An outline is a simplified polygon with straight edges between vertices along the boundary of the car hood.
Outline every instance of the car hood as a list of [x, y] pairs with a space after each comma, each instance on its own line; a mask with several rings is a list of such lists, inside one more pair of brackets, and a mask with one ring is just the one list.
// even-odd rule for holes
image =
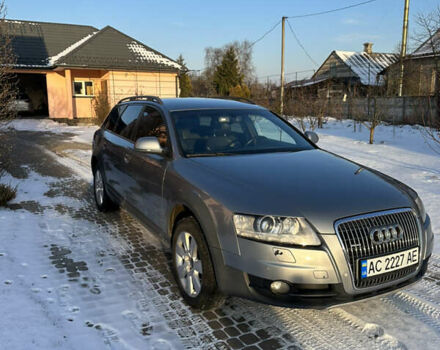
[[214, 157], [202, 157], [185, 159], [191, 164], [193, 179], [205, 193], [224, 205], [230, 210], [237, 213], [265, 215], [296, 216], [305, 217], [320, 233], [334, 233], [334, 221], [341, 218], [377, 211], [406, 207], [413, 207], [413, 203], [404, 185], [393, 179], [322, 150], [309, 150], [298, 152], [255, 154]]

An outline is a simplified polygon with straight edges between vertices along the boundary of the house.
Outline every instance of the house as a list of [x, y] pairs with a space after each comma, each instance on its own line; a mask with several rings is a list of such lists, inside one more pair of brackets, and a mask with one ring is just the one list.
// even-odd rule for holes
[[310, 79], [290, 82], [286, 85], [287, 89], [294, 90], [307, 90], [307, 92], [319, 97], [335, 97], [351, 95], [366, 95], [370, 87], [376, 87], [382, 85], [383, 81], [378, 74], [384, 69], [398, 60], [398, 54], [382, 53], [376, 53], [372, 51], [372, 43], [365, 43], [363, 52], [339, 51], [332, 51], [328, 57]]
[[[404, 66], [403, 87], [403, 96], [432, 96], [438, 93], [439, 87], [437, 80], [440, 69], [440, 28], [430, 37], [412, 52], [411, 54], [406, 56], [403, 62]], [[386, 84], [387, 95], [394, 96], [398, 95], [401, 67], [400, 61], [385, 69], [381, 73], [384, 77]]]
[[177, 75], [181, 66], [170, 58], [110, 26], [99, 29], [91, 26], [14, 20], [5, 20], [0, 23], [12, 39], [12, 47], [16, 57], [16, 63], [12, 70], [18, 78], [20, 92], [29, 96], [34, 113], [47, 115], [51, 118], [90, 118], [95, 116], [94, 105], [95, 96], [104, 95], [112, 106], [125, 96], [140, 95], [155, 95], [161, 97], [178, 97], [179, 91]]

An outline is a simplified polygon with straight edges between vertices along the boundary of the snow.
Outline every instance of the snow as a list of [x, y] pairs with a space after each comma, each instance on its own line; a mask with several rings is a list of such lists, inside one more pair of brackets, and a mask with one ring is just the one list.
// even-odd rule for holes
[[[8, 174], [2, 180], [18, 185], [18, 194], [11, 204], [27, 201], [35, 201], [45, 207], [44, 215], [18, 210], [0, 209], [0, 217], [2, 237], [0, 244], [0, 306], [2, 313], [0, 320], [0, 331], [1, 347], [11, 349], [102, 349], [106, 348], [119, 349], [134, 349], [145, 348], [168, 349], [181, 348], [175, 335], [168, 333], [163, 317], [157, 309], [147, 309], [148, 320], [155, 323], [154, 330], [147, 341], [127, 325], [140, 319], [146, 315], [140, 315], [136, 308], [137, 299], [132, 296], [141, 294], [141, 286], [137, 285], [115, 256], [110, 255], [112, 249], [120, 249], [124, 247], [124, 241], [104, 235], [94, 223], [84, 219], [75, 219], [66, 214], [61, 214], [54, 209], [59, 206], [81, 209], [81, 201], [65, 196], [47, 197], [46, 192], [58, 179], [42, 176], [30, 170], [27, 179], [15, 179]], [[81, 273], [84, 281], [94, 281], [95, 292], [91, 293], [81, 285], [68, 283], [64, 274], [60, 273], [51, 265], [50, 250], [55, 245], [59, 247], [67, 247], [72, 253], [70, 257], [77, 261], [87, 261], [88, 270]], [[95, 247], [90, 257], [90, 243]], [[105, 265], [102, 261], [104, 255], [108, 255]]]
[[291, 88], [310, 86], [311, 85], [317, 84], [328, 79], [329, 78], [322, 78], [316, 79], [310, 78], [312, 79], [307, 79], [298, 81], [294, 81], [286, 85]]
[[11, 20], [5, 19], [4, 22], [14, 24], [22, 24], [35, 25], [39, 25], [39, 23], [31, 22], [27, 21]]
[[93, 134], [99, 127], [95, 125], [81, 126], [70, 126], [64, 123], [60, 123], [50, 119], [16, 119], [6, 123], [0, 124], [0, 131], [3, 130], [13, 129], [21, 131], [49, 132], [57, 134], [66, 133], [72, 133], [76, 135], [73, 138], [65, 141], [71, 141], [91, 144], [93, 140]]
[[[182, 300], [171, 301], [157, 293], [157, 286], [149, 281], [142, 272], [134, 277], [122, 264], [118, 257], [129, 250], [128, 243], [118, 232], [119, 228], [100, 215], [103, 224], [55, 210], [59, 207], [90, 210], [84, 199], [64, 195], [48, 196], [48, 192], [60, 179], [42, 175], [27, 167], [27, 179], [17, 179], [8, 174], [1, 180], [18, 186], [18, 193], [12, 204], [34, 201], [44, 207], [44, 211], [35, 213], [25, 210], [0, 209], [1, 236], [0, 245], [0, 306], [2, 313], [0, 320], [0, 348], [17, 349], [141, 349], [214, 348], [214, 344], [198, 347], [185, 344], [185, 336], [168, 326], [175, 322], [184, 322], [190, 318], [198, 321], [196, 329], [208, 329], [204, 334], [211, 334], [209, 324], [189, 308], [184, 308], [179, 320], [166, 320], [165, 303], [182, 306]], [[258, 329], [267, 329], [270, 334], [276, 334], [277, 326], [297, 341], [300, 348], [405, 349], [438, 349], [440, 345], [440, 287], [438, 283], [440, 272], [439, 246], [437, 246], [426, 278], [414, 286], [390, 295], [323, 311], [282, 308], [255, 303], [234, 297], [222, 311], [232, 319], [235, 312], [249, 324], [251, 333]], [[329, 119], [322, 129], [316, 130], [320, 138], [319, 146], [394, 177], [413, 187], [420, 195], [430, 216], [437, 239], [440, 228], [440, 155], [434, 152], [429, 141], [422, 136], [423, 127], [380, 125], [376, 131], [375, 144], [368, 145], [368, 130], [364, 127], [353, 132], [353, 121]], [[69, 126], [48, 120], [16, 120], [0, 127], [4, 132], [10, 129], [66, 134], [66, 142], [76, 141], [90, 145], [96, 126]], [[87, 278], [89, 287], [83, 289], [78, 282], [72, 283], [52, 265], [49, 255], [54, 246], [70, 250], [69, 259], [87, 262], [88, 270], [80, 273], [82, 278]], [[75, 178], [90, 183], [89, 150], [72, 146], [72, 150], [65, 150], [60, 154], [44, 149], [58, 162], [75, 171]], [[140, 336], [139, 330], [146, 321], [154, 327], [148, 337]], [[147, 241], [160, 246], [152, 234]], [[95, 287], [101, 294], [90, 293]]]
[[127, 44], [128, 49], [135, 55], [138, 60], [142, 61], [148, 61], [166, 65], [179, 69], [182, 67], [177, 63], [159, 54], [147, 49], [145, 46], [135, 41], [130, 42], [132, 43]]
[[94, 32], [90, 34], [81, 39], [65, 49], [56, 55], [48, 58], [48, 66], [54, 66], [57, 62], [59, 60], [63, 57], [67, 55], [82, 44], [94, 36], [94, 35], [99, 32]]
[[384, 69], [393, 63], [397, 61], [399, 55], [393, 54], [378, 53], [370, 54], [363, 52], [335, 51], [335, 53], [344, 63], [348, 65], [353, 72], [360, 78], [362, 84], [367, 85], [377, 85], [377, 75]]

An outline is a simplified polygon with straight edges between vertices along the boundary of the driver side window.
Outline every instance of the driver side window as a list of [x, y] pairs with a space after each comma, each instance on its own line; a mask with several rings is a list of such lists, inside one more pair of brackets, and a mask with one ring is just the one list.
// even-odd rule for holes
[[136, 130], [135, 143], [139, 138], [146, 137], [156, 137], [163, 148], [168, 147], [168, 134], [166, 124], [160, 112], [152, 107], [147, 106], [140, 114], [137, 120], [136, 126]]

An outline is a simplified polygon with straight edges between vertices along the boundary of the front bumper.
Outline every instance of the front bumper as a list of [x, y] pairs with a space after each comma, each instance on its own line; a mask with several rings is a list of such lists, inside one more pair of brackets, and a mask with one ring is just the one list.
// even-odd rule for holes
[[[420, 264], [416, 271], [398, 280], [367, 288], [356, 289], [354, 283], [349, 266], [337, 236], [333, 234], [321, 235], [323, 242], [321, 247], [301, 248], [275, 246], [271, 244], [254, 241], [238, 237], [239, 255], [222, 251], [222, 259], [225, 265], [224, 271], [218, 273], [219, 287], [225, 294], [236, 295], [268, 303], [287, 306], [321, 308], [353, 302], [388, 293], [407, 286], [419, 280], [426, 271], [433, 244], [433, 238], [429, 217], [422, 227]], [[283, 281], [289, 284], [290, 292], [282, 295], [271, 293], [270, 286], [271, 281]]]

